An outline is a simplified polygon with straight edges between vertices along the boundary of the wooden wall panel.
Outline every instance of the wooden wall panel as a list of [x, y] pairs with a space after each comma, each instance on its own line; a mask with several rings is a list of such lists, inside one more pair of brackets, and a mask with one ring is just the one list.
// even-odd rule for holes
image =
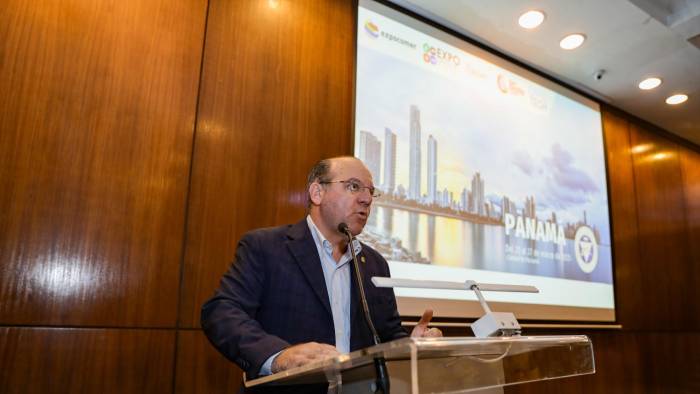
[[642, 303], [644, 293], [642, 287], [638, 285], [645, 273], [640, 269], [637, 223], [637, 212], [635, 194], [634, 175], [630, 142], [629, 121], [609, 111], [603, 111], [603, 124], [606, 148], [611, 221], [613, 234], [613, 243], [616, 296], [616, 311], [618, 322], [629, 328], [642, 325], [639, 320], [643, 318], [643, 312], [646, 306]]
[[181, 326], [198, 327], [201, 305], [211, 294], [232, 259], [237, 241], [244, 232], [253, 228], [296, 222], [305, 214], [305, 180], [307, 172], [314, 163], [324, 157], [351, 153], [354, 47], [354, 3], [346, 0], [279, 1], [274, 9], [267, 0], [245, 1], [222, 1], [211, 1], [209, 15], [192, 175], [181, 313]]
[[638, 312], [636, 322], [641, 326], [651, 329], [680, 329], [687, 330], [700, 328], [700, 300], [696, 297], [698, 293], [694, 290], [700, 278], [695, 277], [691, 262], [685, 220], [685, 211], [684, 190], [679, 161], [679, 147], [665, 139], [632, 124], [631, 131], [631, 144], [636, 153], [633, 155], [634, 161], [635, 193], [637, 201], [640, 254], [639, 266], [643, 274], [637, 284], [643, 290], [641, 302], [645, 309]]
[[16, 328], [0, 327], [0, 389], [4, 394], [57, 393], [171, 393], [175, 335], [173, 330], [79, 329], [45, 328]]
[[[688, 242], [690, 246], [690, 260], [688, 267], [691, 271], [692, 278], [696, 278], [694, 283], [700, 283], [700, 152], [693, 151], [688, 149], [681, 149], [680, 156], [685, 198], [686, 216], [685, 215], [688, 233]], [[700, 290], [697, 285], [692, 287], [696, 294], [693, 299], [700, 300]]]
[[93, 1], [83, 0], [31, 2], [12, 0], [3, 2], [0, 23], [0, 233], [0, 323], [131, 326], [175, 324], [186, 197], [206, 7], [205, 0], [172, 1]]
[[700, 393], [700, 332], [653, 332], [638, 334], [640, 355], [639, 356], [643, 364], [642, 370], [645, 376], [645, 392], [653, 394], [693, 394]]
[[242, 371], [234, 364], [221, 355], [208, 341], [201, 330], [181, 330], [178, 335], [178, 344], [175, 391], [180, 394], [193, 393], [206, 393], [210, 394], [221, 393], [235, 393], [240, 386], [242, 379]]

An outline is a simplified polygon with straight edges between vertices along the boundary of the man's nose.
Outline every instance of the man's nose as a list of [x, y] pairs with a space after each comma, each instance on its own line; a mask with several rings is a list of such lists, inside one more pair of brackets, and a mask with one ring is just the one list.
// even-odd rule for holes
[[373, 198], [368, 188], [362, 188], [358, 196], [358, 202], [365, 204], [369, 204], [372, 202]]

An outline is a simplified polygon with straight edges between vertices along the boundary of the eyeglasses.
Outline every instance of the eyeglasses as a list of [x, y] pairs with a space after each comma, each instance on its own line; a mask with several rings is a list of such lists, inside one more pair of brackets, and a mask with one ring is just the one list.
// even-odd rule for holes
[[367, 190], [373, 198], [377, 198], [381, 196], [381, 192], [372, 186], [366, 186], [360, 182], [356, 180], [351, 179], [349, 180], [327, 181], [322, 181], [318, 183], [325, 184], [340, 183], [344, 184], [346, 190], [352, 194], [356, 194], [360, 193], [363, 189], [367, 189]]

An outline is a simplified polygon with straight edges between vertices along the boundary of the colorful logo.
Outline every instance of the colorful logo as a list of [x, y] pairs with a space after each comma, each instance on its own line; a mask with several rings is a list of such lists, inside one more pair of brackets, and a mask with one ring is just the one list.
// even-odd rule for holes
[[374, 38], [377, 38], [379, 35], [379, 30], [378, 26], [371, 22], [372, 21], [367, 20], [364, 25], [364, 28], [367, 33]]
[[598, 260], [598, 247], [594, 232], [590, 227], [583, 225], [576, 230], [574, 241], [575, 257], [579, 266], [584, 273], [591, 273], [596, 267]]
[[460, 58], [457, 56], [441, 48], [433, 47], [427, 43], [423, 43], [423, 49], [424, 53], [423, 55], [423, 59], [426, 63], [435, 65], [439, 62], [444, 62], [453, 64], [454, 66], [458, 66], [460, 63]]
[[518, 96], [524, 96], [524, 90], [514, 81], [501, 74], [497, 75], [497, 84], [498, 88], [502, 93], [506, 94], [510, 94]]

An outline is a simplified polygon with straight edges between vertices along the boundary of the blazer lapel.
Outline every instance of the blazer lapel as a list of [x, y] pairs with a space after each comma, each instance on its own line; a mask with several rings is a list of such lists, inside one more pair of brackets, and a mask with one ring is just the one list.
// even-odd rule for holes
[[312, 288], [331, 318], [332, 318], [331, 308], [320, 259], [316, 246], [305, 218], [291, 227], [287, 235], [289, 239], [287, 245], [296, 262], [300, 267], [309, 284]]

